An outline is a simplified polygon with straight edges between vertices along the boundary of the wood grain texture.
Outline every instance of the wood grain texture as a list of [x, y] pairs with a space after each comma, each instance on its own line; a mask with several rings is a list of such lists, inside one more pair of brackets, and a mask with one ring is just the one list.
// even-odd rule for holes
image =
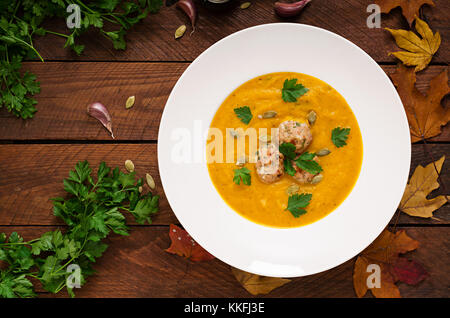
[[[86, 114], [87, 105], [98, 100], [106, 105], [111, 113], [114, 132], [117, 140], [156, 140], [158, 132], [161, 115], [170, 92], [178, 79], [189, 64], [185, 63], [128, 63], [76, 62], [72, 63], [64, 62], [51, 62], [45, 63], [31, 62], [24, 64], [24, 68], [35, 73], [41, 83], [42, 91], [36, 97], [38, 101], [38, 111], [34, 118], [25, 121], [18, 119], [10, 114], [4, 109], [0, 109], [0, 140], [104, 140], [111, 141], [111, 137], [98, 121]], [[417, 87], [421, 92], [426, 93], [430, 80], [444, 70], [446, 66], [431, 66], [417, 75]], [[450, 128], [448, 124], [441, 135], [432, 139], [432, 141], [450, 141]], [[136, 95], [135, 105], [130, 109], [125, 109], [125, 100], [132, 95]], [[396, 65], [381, 66], [388, 74], [395, 71]], [[444, 107], [450, 107], [450, 98], [446, 97], [443, 102]]]
[[[136, 168], [137, 176], [144, 177], [147, 172], [154, 176], [157, 185], [156, 192], [161, 196], [160, 207], [160, 212], [153, 218], [154, 224], [166, 225], [178, 222], [166, 199], [161, 184], [157, 165], [156, 144], [86, 144], [82, 145], [68, 144], [49, 145], [35, 144], [31, 145], [0, 145], [0, 167], [7, 167], [3, 172], [0, 178], [0, 225], [54, 225], [63, 223], [53, 216], [50, 198], [65, 195], [63, 188], [62, 181], [79, 160], [88, 160], [96, 170], [99, 163], [104, 160], [110, 166], [119, 166], [124, 170], [124, 160], [131, 159], [134, 163]], [[449, 212], [450, 205], [446, 205], [434, 214], [440, 220], [433, 220], [410, 217], [402, 213], [399, 220], [399, 224], [422, 224], [426, 223], [443, 224], [450, 224]], [[426, 164], [431, 161], [423, 150], [423, 145], [413, 145], [411, 175], [417, 164]], [[450, 144], [435, 144], [429, 146], [429, 151], [436, 160], [441, 156], [450, 153]], [[450, 185], [450, 173], [448, 159], [443, 167], [441, 175], [442, 180], [445, 184]], [[442, 193], [442, 188], [432, 194]], [[133, 223], [130, 217], [128, 222]]]
[[[198, 6], [199, 17], [197, 23], [195, 33], [191, 36], [186, 35], [178, 40], [174, 40], [174, 32], [181, 24], [188, 24], [187, 17], [179, 10], [175, 6], [163, 8], [158, 14], [152, 15], [128, 32], [127, 37], [128, 47], [127, 51], [118, 51], [114, 50], [110, 41], [99, 34], [94, 30], [81, 37], [80, 43], [87, 45], [85, 51], [81, 57], [77, 57], [72, 51], [63, 48], [65, 39], [54, 35], [47, 35], [41, 38], [36, 38], [35, 45], [40, 53], [45, 59], [62, 60], [123, 60], [146, 61], [191, 61], [211, 45], [230, 34], [248, 27], [269, 23], [280, 22], [288, 22], [301, 23], [320, 27], [338, 34], [358, 45], [378, 62], [395, 61], [394, 57], [387, 54], [398, 49], [390, 35], [383, 27], [408, 29], [408, 24], [402, 16], [399, 8], [394, 9], [390, 14], [382, 14], [381, 29], [369, 29], [365, 23], [368, 17], [367, 6], [374, 1], [360, 0], [313, 0], [298, 17], [290, 19], [282, 19], [276, 16], [273, 10], [273, 0], [258, 0], [252, 2], [252, 6], [245, 10], [237, 8], [231, 12], [224, 14], [213, 14], [205, 10], [202, 6]], [[450, 34], [448, 23], [450, 16], [450, 3], [445, 0], [435, 0], [436, 7], [424, 6], [422, 10], [424, 19], [428, 22], [434, 31], [439, 31], [444, 39], [448, 39]], [[443, 41], [442, 46], [434, 58], [434, 62], [449, 62], [449, 41]], [[55, 20], [45, 25], [48, 29], [64, 33], [69, 33], [63, 20]]]
[[[107, 241], [109, 248], [94, 266], [98, 273], [88, 278], [87, 284], [79, 291], [75, 291], [78, 297], [252, 297], [239, 284], [230, 271], [230, 266], [216, 259], [207, 262], [193, 263], [179, 256], [170, 254], [164, 251], [170, 244], [167, 227], [157, 227], [132, 227], [130, 237], [111, 236]], [[414, 228], [406, 227], [407, 234], [421, 243], [417, 250], [404, 255], [424, 265], [430, 276], [416, 286], [398, 284], [403, 297], [448, 297], [448, 289], [450, 278], [447, 272], [450, 243], [450, 228]], [[354, 258], [337, 267], [315, 275], [294, 279], [289, 283], [262, 297], [355, 297], [352, 280]], [[16, 230], [27, 239], [32, 239], [54, 228], [46, 227], [0, 227], [0, 232], [10, 233]], [[54, 297], [54, 294], [44, 294], [43, 297]], [[57, 297], [68, 297], [64, 292]], [[42, 291], [41, 287], [36, 289]]]
[[[38, 111], [32, 120], [20, 120], [1, 109], [0, 116], [2, 123], [0, 127], [0, 139], [29, 140], [55, 139], [62, 140], [112, 140], [109, 134], [97, 120], [87, 115], [86, 109], [89, 104], [97, 101], [103, 103], [108, 109], [111, 115], [114, 134], [118, 140], [156, 140], [160, 120], [165, 103], [175, 83], [188, 64], [170, 63], [62, 63], [37, 63], [25, 63], [24, 67], [37, 74], [41, 85], [41, 93], [37, 96], [38, 104]], [[137, 97], [134, 106], [130, 109], [125, 109], [125, 103], [128, 97], [133, 95]]]

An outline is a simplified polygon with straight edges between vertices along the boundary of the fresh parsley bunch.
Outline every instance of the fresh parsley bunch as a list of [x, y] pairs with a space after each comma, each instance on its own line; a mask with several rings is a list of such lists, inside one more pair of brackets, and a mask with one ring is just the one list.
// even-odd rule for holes
[[102, 242], [111, 232], [121, 235], [129, 235], [123, 212], [128, 212], [132, 214], [138, 223], [151, 222], [151, 216], [158, 211], [158, 205], [159, 197], [151, 193], [141, 194], [139, 189], [143, 184], [143, 179], [136, 180], [134, 172], [124, 173], [117, 168], [112, 170], [103, 161], [99, 166], [95, 181], [88, 161], [77, 163], [75, 170], [69, 172], [69, 177], [63, 181], [65, 190], [70, 195], [66, 198], [53, 198], [54, 214], [65, 222], [67, 229], [64, 233], [58, 230], [45, 233], [39, 238], [26, 242], [14, 231], [8, 238], [5, 233], [0, 233], [0, 260], [9, 265], [4, 269], [0, 269], [0, 297], [35, 297], [33, 286], [29, 278], [37, 279], [48, 292], [57, 293], [65, 288], [73, 298], [74, 294], [72, 289], [66, 286], [68, 277], [71, 273], [66, 270], [72, 264], [78, 265], [81, 270], [81, 286], [85, 283], [86, 277], [95, 273], [91, 266], [103, 253], [107, 249], [108, 245]]
[[[16, 116], [24, 119], [32, 118], [36, 110], [35, 105], [37, 101], [31, 97], [40, 91], [40, 87], [35, 75], [25, 72], [23, 76], [19, 71], [23, 60], [36, 58], [43, 59], [33, 45], [33, 36], [51, 34], [64, 37], [66, 41], [64, 47], [70, 47], [80, 56], [85, 46], [77, 42], [77, 38], [89, 29], [94, 28], [98, 29], [99, 33], [111, 40], [115, 49], [126, 49], [125, 34], [130, 28], [143, 19], [150, 13], [156, 13], [162, 5], [162, 0], [140, 0], [133, 2], [114, 0], [99, 0], [91, 1], [69, 0], [11, 0], [9, 1], [0, 1], [0, 108], [4, 106], [10, 112]], [[80, 28], [69, 29], [67, 34], [55, 32], [42, 27], [42, 23], [48, 18], [54, 17], [66, 19], [69, 14], [65, 9], [71, 4], [76, 4], [80, 6], [81, 20]]]

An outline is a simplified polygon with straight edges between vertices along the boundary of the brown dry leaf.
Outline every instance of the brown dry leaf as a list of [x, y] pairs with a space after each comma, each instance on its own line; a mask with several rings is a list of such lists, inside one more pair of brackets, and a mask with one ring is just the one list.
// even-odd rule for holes
[[253, 295], [264, 294], [268, 294], [273, 290], [290, 282], [292, 280], [288, 279], [271, 277], [267, 277], [249, 273], [232, 267], [231, 270], [234, 275], [238, 281], [249, 293]]
[[379, 5], [382, 13], [388, 13], [394, 8], [400, 6], [402, 9], [402, 13], [405, 17], [410, 25], [411, 25], [415, 17], [415, 16], [419, 16], [419, 10], [422, 5], [426, 4], [434, 6], [433, 0], [376, 0], [375, 3]]
[[441, 195], [432, 199], [428, 200], [427, 197], [431, 192], [440, 186], [437, 180], [445, 159], [445, 155], [442, 158], [435, 162], [430, 164], [425, 167], [418, 165], [409, 181], [408, 185], [407, 185], [399, 207], [399, 209], [409, 215], [419, 217], [428, 218], [433, 216], [433, 212], [439, 208], [447, 202], [446, 196]]
[[404, 258], [399, 257], [399, 255], [417, 249], [419, 242], [406, 235], [405, 231], [400, 231], [393, 233], [386, 229], [380, 235], [373, 243], [358, 256], [354, 266], [353, 281], [355, 292], [358, 297], [363, 297], [369, 288], [367, 285], [367, 278], [373, 273], [367, 271], [369, 265], [374, 264], [380, 266], [381, 273], [380, 278], [380, 288], [370, 288], [373, 295], [378, 298], [397, 298], [401, 297], [399, 290], [395, 283], [399, 281], [414, 285], [421, 281], [428, 275], [421, 265], [413, 261], [409, 261]]
[[214, 259], [215, 257], [208, 252], [192, 239], [188, 232], [181, 228], [173, 224], [170, 224], [169, 232], [169, 236], [171, 240], [171, 244], [169, 248], [164, 251], [184, 257], [194, 262], [207, 261]]
[[447, 124], [450, 119], [450, 110], [441, 106], [441, 101], [445, 95], [450, 92], [450, 88], [448, 85], [448, 80], [447, 69], [431, 80], [429, 89], [426, 96], [419, 92], [415, 86], [416, 77], [413, 69], [407, 68], [400, 64], [395, 73], [391, 74], [390, 76], [397, 89], [403, 103], [408, 119], [411, 135], [411, 139], [413, 143], [418, 141], [436, 136], [441, 133], [441, 127]]
[[423, 70], [430, 62], [434, 54], [438, 49], [441, 42], [441, 38], [439, 32], [433, 33], [426, 22], [416, 17], [415, 28], [422, 38], [420, 38], [413, 32], [399, 29], [397, 30], [386, 28], [393, 36], [398, 46], [407, 51], [402, 51], [390, 53], [402, 61], [404, 65], [415, 66], [415, 72]]

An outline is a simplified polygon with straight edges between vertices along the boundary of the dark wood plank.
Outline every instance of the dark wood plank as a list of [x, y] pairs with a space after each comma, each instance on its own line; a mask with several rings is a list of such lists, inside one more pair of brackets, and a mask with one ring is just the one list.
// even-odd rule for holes
[[[166, 199], [161, 184], [157, 165], [156, 144], [90, 144], [80, 145], [68, 144], [50, 145], [34, 144], [32, 145], [0, 145], [0, 167], [7, 167], [0, 178], [0, 225], [55, 225], [63, 223], [53, 216], [51, 198], [65, 195], [63, 188], [62, 181], [78, 161], [87, 159], [96, 168], [101, 161], [105, 161], [111, 166], [118, 166], [122, 168], [126, 159], [130, 159], [135, 163], [137, 175], [143, 177], [148, 172], [154, 177], [157, 185], [157, 192], [161, 197], [160, 211], [154, 218], [154, 224], [164, 224], [177, 223], [177, 220]], [[450, 220], [449, 215], [450, 205], [446, 205], [434, 214], [440, 220], [430, 220], [412, 217], [402, 214], [399, 223], [404, 224], [424, 224], [428, 223], [441, 224], [448, 224]], [[423, 145], [413, 145], [411, 173], [418, 164], [426, 164], [432, 162], [423, 151]], [[441, 156], [450, 153], [450, 144], [435, 144], [429, 146], [429, 151], [436, 160]], [[447, 162], [443, 168], [442, 181], [450, 187], [450, 172]], [[442, 188], [435, 193], [442, 193]]]
[[[170, 63], [158, 63], [152, 64], [140, 63], [27, 63], [24, 67], [37, 74], [41, 85], [41, 93], [37, 96], [38, 104], [38, 111], [33, 119], [27, 120], [20, 120], [1, 109], [0, 116], [2, 123], [0, 130], [0, 139], [28, 140], [53, 139], [88, 140], [94, 139], [105, 140], [111, 140], [110, 136], [97, 120], [87, 115], [86, 110], [90, 103], [98, 101], [106, 105], [111, 115], [114, 133], [118, 140], [157, 140], [157, 134], [162, 111], [169, 94], [176, 81], [185, 69], [188, 64]], [[125, 109], [125, 103], [128, 97], [133, 95], [137, 97], [135, 104], [130, 110]]]
[[[161, 116], [169, 94], [178, 79], [189, 64], [185, 63], [121, 63], [79, 62], [74, 63], [60, 62], [41, 63], [35, 62], [25, 63], [24, 67], [38, 75], [42, 90], [40, 94], [36, 96], [38, 101], [38, 111], [34, 118], [25, 121], [12, 116], [4, 109], [0, 109], [0, 116], [2, 123], [0, 127], [0, 140], [111, 140], [109, 134], [97, 121], [86, 114], [86, 108], [88, 104], [97, 101], [104, 103], [108, 108], [112, 116], [115, 135], [118, 140], [156, 140]], [[417, 86], [424, 94], [429, 86], [430, 80], [444, 70], [445, 66], [433, 66], [418, 74]], [[450, 141], [450, 127], [446, 127], [443, 134], [435, 138], [434, 141]], [[136, 102], [132, 109], [125, 110], [125, 100], [132, 95], [136, 95]], [[384, 70], [389, 73], [395, 71], [395, 66], [383, 66]], [[444, 104], [448, 106], [450, 98], [446, 98]]]
[[[130, 237], [111, 236], [107, 241], [111, 246], [94, 266], [98, 273], [89, 278], [86, 285], [76, 292], [78, 297], [252, 297], [236, 281], [230, 270], [230, 266], [216, 259], [208, 262], [192, 263], [176, 255], [169, 254], [164, 251], [170, 244], [167, 227], [132, 227]], [[448, 297], [448, 289], [450, 277], [447, 273], [450, 231], [449, 227], [413, 228], [407, 227], [407, 234], [420, 242], [420, 247], [406, 256], [421, 263], [431, 275], [416, 286], [398, 284], [403, 297]], [[315, 275], [294, 279], [290, 283], [275, 290], [264, 297], [355, 297], [352, 279], [354, 259], [353, 259], [333, 269]], [[32, 239], [53, 228], [46, 227], [0, 227], [0, 232], [8, 232], [17, 231], [27, 239]], [[43, 297], [56, 297], [52, 294], [44, 294]], [[64, 292], [57, 297], [67, 297]]]
[[[62, 182], [78, 161], [87, 160], [92, 164], [95, 172], [102, 160], [112, 167], [118, 166], [125, 172], [124, 161], [130, 159], [134, 162], [137, 176], [145, 178], [145, 174], [149, 173], [154, 177], [156, 184], [156, 194], [161, 195], [160, 206], [160, 212], [153, 218], [154, 224], [165, 224], [176, 223], [177, 221], [165, 198], [158, 173], [156, 144], [138, 144], [132, 145], [124, 144], [60, 145], [41, 145], [0, 145], [0, 166], [5, 167], [12, 173], [3, 174], [0, 180], [0, 224], [38, 224], [43, 225], [64, 224], [53, 216], [51, 198], [65, 195]], [[149, 190], [147, 185], [144, 190]]]
[[[366, 11], [368, 5], [373, 2], [362, 0], [315, 0], [308, 5], [299, 17], [291, 19], [281, 19], [274, 14], [272, 0], [252, 1], [252, 6], [245, 10], [237, 9], [227, 14], [212, 14], [200, 6], [196, 32], [191, 36], [185, 36], [178, 41], [174, 39], [174, 32], [181, 24], [188, 24], [188, 20], [181, 11], [174, 7], [165, 7], [157, 14], [150, 16], [142, 23], [134, 27], [127, 35], [128, 47], [126, 51], [115, 51], [110, 42], [95, 31], [90, 32], [80, 39], [86, 46], [84, 54], [79, 58], [72, 52], [63, 48], [65, 39], [53, 35], [49, 35], [35, 40], [35, 44], [38, 50], [45, 59], [69, 60], [128, 60], [151, 61], [192, 61], [209, 46], [228, 35], [237, 31], [253, 26], [267, 23], [282, 22], [291, 22], [307, 24], [320, 27], [338, 34], [350, 40], [367, 52], [378, 62], [396, 60], [387, 54], [398, 49], [389, 33], [383, 29], [384, 27], [408, 29], [407, 21], [401, 16], [401, 10], [397, 8], [389, 14], [382, 14], [382, 28], [378, 29], [369, 29], [366, 25], [366, 20], [369, 15]], [[423, 11], [424, 17], [430, 24], [433, 30], [440, 31], [443, 39], [448, 39], [450, 34], [448, 26], [450, 11], [450, 5], [448, 1], [442, 0], [435, 0], [436, 7], [424, 7]], [[434, 58], [434, 62], [449, 62], [449, 41], [443, 41], [442, 46]], [[48, 29], [68, 34], [64, 20], [50, 22], [46, 25]]]

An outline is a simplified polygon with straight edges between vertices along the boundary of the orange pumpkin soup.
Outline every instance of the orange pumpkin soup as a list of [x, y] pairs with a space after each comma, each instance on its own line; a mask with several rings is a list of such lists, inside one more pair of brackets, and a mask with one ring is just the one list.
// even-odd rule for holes
[[[277, 228], [286, 228], [302, 226], [317, 221], [336, 209], [350, 193], [359, 175], [362, 163], [363, 149], [361, 133], [356, 119], [351, 109], [343, 97], [332, 87], [319, 79], [305, 74], [289, 72], [281, 72], [263, 75], [244, 83], [230, 94], [218, 109], [210, 125], [210, 133], [212, 128], [219, 129], [223, 135], [223, 162], [208, 162], [208, 168], [211, 179], [218, 192], [229, 206], [242, 216], [256, 223]], [[271, 128], [278, 128], [280, 124], [287, 121], [308, 124], [312, 140], [306, 149], [297, 154], [304, 152], [315, 154], [326, 148], [331, 152], [324, 156], [316, 157], [321, 169], [320, 173], [321, 177], [314, 182], [299, 182], [286, 172], [272, 183], [263, 182], [257, 175], [256, 159], [252, 149], [245, 145], [245, 152], [249, 159], [244, 165], [237, 165], [238, 157], [237, 144], [227, 148], [225, 137], [230, 128], [254, 129], [267, 128], [267, 134], [271, 135]], [[297, 83], [301, 83], [308, 91], [295, 100], [285, 101], [282, 91], [286, 80], [297, 79]], [[287, 210], [289, 197], [295, 194], [311, 194], [311, 199], [300, 215], [295, 215]], [[331, 137], [333, 129], [338, 127], [350, 129], [345, 145], [338, 148]], [[241, 181], [239, 185], [234, 182], [235, 170], [242, 167], [247, 168], [251, 179], [250, 186]], [[242, 118], [237, 116], [236, 109], [247, 105], [252, 116], [247, 125]], [[225, 158], [227, 154], [234, 157], [234, 162], [226, 162]], [[211, 137], [207, 144], [207, 149], [211, 149], [211, 144], [217, 138]], [[316, 116], [315, 121], [310, 118], [312, 110]], [[238, 135], [235, 140], [248, 137]]]

